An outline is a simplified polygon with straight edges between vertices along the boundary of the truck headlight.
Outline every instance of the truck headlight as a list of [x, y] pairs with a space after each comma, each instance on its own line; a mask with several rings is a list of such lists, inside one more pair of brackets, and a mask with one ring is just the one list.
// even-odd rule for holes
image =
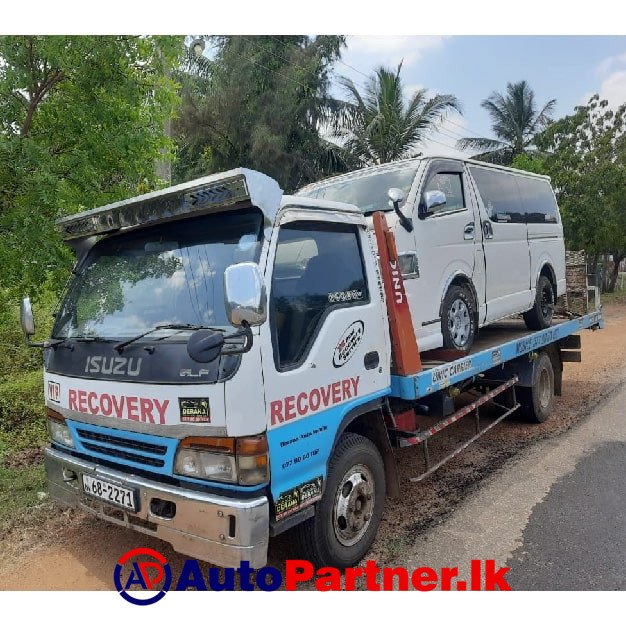
[[269, 480], [269, 467], [267, 449], [267, 441], [265, 435], [239, 438], [191, 437], [182, 440], [177, 451], [174, 468], [175, 474], [210, 480], [247, 485], [255, 485], [264, 483]]
[[74, 448], [75, 446], [71, 432], [65, 421], [63, 415], [46, 406], [46, 415], [48, 419], [48, 429], [51, 440], [64, 446]]

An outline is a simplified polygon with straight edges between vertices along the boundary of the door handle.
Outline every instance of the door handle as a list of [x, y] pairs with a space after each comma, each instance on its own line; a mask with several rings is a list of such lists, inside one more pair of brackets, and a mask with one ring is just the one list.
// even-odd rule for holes
[[464, 240], [473, 240], [474, 238], [474, 222], [473, 222], [466, 224], [464, 228]]
[[486, 221], [484, 222], [483, 223], [483, 234], [485, 239], [493, 239], [493, 229], [490, 222]]

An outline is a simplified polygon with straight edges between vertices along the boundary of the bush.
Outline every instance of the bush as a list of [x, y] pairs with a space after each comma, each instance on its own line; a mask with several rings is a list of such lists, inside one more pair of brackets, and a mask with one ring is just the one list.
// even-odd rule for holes
[[10, 432], [41, 420], [43, 424], [44, 405], [43, 378], [41, 369], [22, 373], [18, 376], [13, 376], [0, 383], [0, 431]]

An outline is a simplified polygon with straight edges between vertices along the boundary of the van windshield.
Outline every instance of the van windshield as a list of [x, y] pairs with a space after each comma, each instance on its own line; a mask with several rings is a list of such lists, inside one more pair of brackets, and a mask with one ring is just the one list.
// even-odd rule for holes
[[393, 209], [389, 204], [388, 191], [391, 187], [401, 188], [406, 199], [416, 174], [417, 166], [389, 171], [374, 172], [347, 179], [345, 178], [327, 181], [311, 188], [299, 191], [296, 195], [319, 199], [349, 203], [357, 206], [362, 212], [367, 214], [377, 211], [388, 211]]
[[[246, 261], [258, 262], [261, 244], [263, 219], [260, 211], [251, 209], [209, 215], [151, 227], [101, 240], [94, 247], [80, 269], [58, 313], [52, 334], [53, 338], [91, 337], [101, 339], [123, 339], [145, 332], [158, 325], [174, 324], [206, 325], [231, 329], [225, 310], [223, 284], [224, 270], [230, 265]], [[172, 331], [162, 330], [161, 334], [170, 335]], [[155, 332], [150, 338], [160, 337]]]

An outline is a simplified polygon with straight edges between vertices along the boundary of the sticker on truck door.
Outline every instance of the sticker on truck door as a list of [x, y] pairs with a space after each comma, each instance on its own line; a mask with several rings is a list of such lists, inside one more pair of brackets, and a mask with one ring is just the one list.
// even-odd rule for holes
[[332, 362], [335, 368], [341, 367], [349, 361], [354, 354], [363, 337], [364, 331], [364, 323], [359, 320], [352, 323], [342, 334], [334, 350]]

